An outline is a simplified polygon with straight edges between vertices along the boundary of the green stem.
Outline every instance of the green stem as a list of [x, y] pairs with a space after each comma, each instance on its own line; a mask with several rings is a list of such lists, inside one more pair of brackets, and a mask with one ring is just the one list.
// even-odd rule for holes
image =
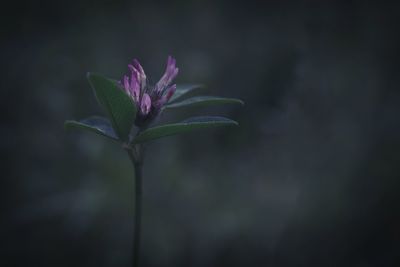
[[[141, 160], [142, 155], [135, 155], [132, 150], [128, 150], [128, 154], [134, 166], [135, 177], [134, 181], [135, 185], [134, 186], [135, 190], [134, 213], [134, 223], [133, 228], [134, 226], [133, 232], [134, 236], [133, 237], [133, 248], [132, 252], [133, 262], [132, 267], [139, 267], [140, 242], [141, 224], [142, 202], [142, 158]], [[139, 152], [141, 151], [136, 151]]]

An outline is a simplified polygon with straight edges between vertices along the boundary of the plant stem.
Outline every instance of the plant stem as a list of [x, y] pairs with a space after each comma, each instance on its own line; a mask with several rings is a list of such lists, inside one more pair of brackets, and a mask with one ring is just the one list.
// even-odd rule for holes
[[139, 267], [140, 241], [141, 224], [142, 202], [142, 162], [141, 155], [135, 155], [132, 150], [128, 150], [128, 154], [134, 166], [134, 170], [135, 174], [134, 183], [135, 192], [134, 209], [133, 241], [132, 256], [132, 267]]

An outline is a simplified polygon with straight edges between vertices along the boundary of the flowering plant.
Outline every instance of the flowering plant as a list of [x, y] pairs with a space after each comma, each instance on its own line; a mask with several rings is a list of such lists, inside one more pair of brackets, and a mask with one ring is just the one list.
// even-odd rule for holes
[[128, 65], [129, 73], [125, 75], [118, 81], [106, 78], [98, 74], [90, 73], [87, 76], [98, 102], [106, 113], [108, 118], [94, 116], [79, 121], [69, 120], [64, 123], [66, 128], [75, 128], [87, 130], [104, 136], [120, 143], [127, 152], [134, 166], [135, 172], [135, 214], [133, 256], [133, 266], [138, 266], [139, 257], [142, 187], [142, 168], [144, 156], [144, 147], [149, 141], [163, 137], [199, 129], [213, 127], [238, 125], [235, 121], [222, 117], [210, 116], [193, 117], [178, 123], [167, 124], [159, 126], [150, 127], [156, 119], [164, 110], [169, 109], [197, 105], [230, 104], [243, 104], [242, 100], [210, 96], [198, 96], [180, 100], [184, 95], [201, 86], [191, 85], [178, 86], [172, 82], [178, 74], [179, 70], [176, 66], [176, 60], [169, 55], [165, 73], [155, 85], [150, 84], [144, 71], [138, 60], [134, 59], [132, 63]]

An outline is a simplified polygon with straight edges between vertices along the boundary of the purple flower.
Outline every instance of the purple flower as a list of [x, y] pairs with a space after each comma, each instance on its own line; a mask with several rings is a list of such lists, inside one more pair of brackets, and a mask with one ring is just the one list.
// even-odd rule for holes
[[144, 71], [138, 60], [134, 59], [132, 63], [128, 65], [131, 74], [124, 76], [120, 84], [123, 89], [133, 100], [138, 108], [138, 112], [135, 124], [140, 127], [148, 125], [160, 112], [163, 105], [167, 103], [174, 93], [176, 89], [176, 84], [171, 84], [174, 79], [177, 75], [179, 70], [176, 66], [176, 61], [173, 57], [168, 56], [166, 71], [159, 81], [153, 86], [149, 85]]

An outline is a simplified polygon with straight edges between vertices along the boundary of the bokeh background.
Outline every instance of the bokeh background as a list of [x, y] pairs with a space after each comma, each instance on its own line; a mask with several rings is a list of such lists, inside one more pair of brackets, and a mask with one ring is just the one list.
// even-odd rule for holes
[[102, 113], [85, 78], [86, 71], [96, 71], [117, 79], [126, 71], [128, 62], [135, 57], [139, 58], [153, 83], [163, 74], [167, 55], [175, 55], [181, 71], [177, 83], [203, 83], [208, 86], [201, 93], [241, 98], [247, 103], [244, 107], [230, 106], [176, 110], [164, 116], [159, 123], [177, 121], [194, 115], [211, 114], [227, 116], [241, 122], [238, 128], [208, 130], [160, 140], [149, 146], [145, 167], [142, 266], [208, 266], [400, 266], [399, 136], [400, 132], [399, 53], [399, 5], [387, 2], [349, 1], [279, 1], [158, 1], [29, 1], [4, 4], [1, 11], [1, 103], [0, 107], [1, 189], [0, 266], [129, 266], [131, 259], [133, 169], [124, 151], [103, 138], [84, 132], [64, 132], [63, 121]]

